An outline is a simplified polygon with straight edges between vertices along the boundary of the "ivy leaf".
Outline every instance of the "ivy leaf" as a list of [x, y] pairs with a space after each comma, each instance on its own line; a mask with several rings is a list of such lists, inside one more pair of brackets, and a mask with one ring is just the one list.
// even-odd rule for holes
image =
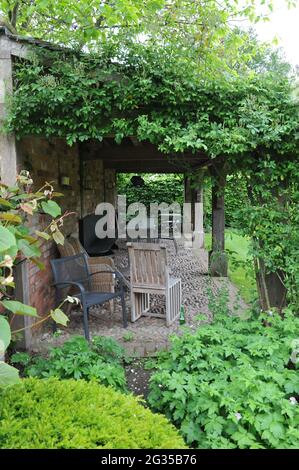
[[0, 254], [8, 251], [16, 246], [16, 240], [14, 234], [13, 234], [6, 228], [1, 225], [0, 226]]
[[0, 197], [0, 205], [2, 205], [2, 206], [10, 208], [14, 206], [9, 202], [9, 201], [5, 199]]
[[18, 246], [19, 250], [21, 250], [25, 257], [29, 258], [34, 257], [38, 257], [42, 254], [41, 253], [38, 247], [34, 244], [30, 244], [27, 240], [23, 239], [22, 239], [18, 241]]
[[48, 241], [51, 238], [50, 235], [45, 232], [42, 232], [38, 230], [35, 231], [35, 232], [37, 236], [41, 237], [42, 238], [43, 238]]
[[7, 221], [11, 223], [21, 224], [22, 222], [22, 218], [19, 216], [15, 214], [8, 212], [3, 212], [5, 213], [0, 213], [0, 219]]
[[44, 212], [50, 215], [54, 218], [59, 217], [57, 216], [61, 215], [61, 209], [57, 203], [54, 201], [50, 200], [48, 201], [43, 201], [41, 204], [42, 208]]
[[64, 245], [64, 237], [62, 233], [60, 232], [62, 231], [56, 230], [57, 231], [53, 232], [52, 236], [54, 240], [56, 243], [57, 244]]
[[40, 270], [44, 270], [45, 268], [45, 264], [38, 258], [32, 257], [34, 258], [30, 258], [30, 261], [36, 265]]
[[2, 361], [0, 361], [0, 388], [6, 388], [6, 387], [14, 385], [20, 382], [19, 373], [19, 371], [15, 368], [9, 365]]
[[6, 318], [2, 315], [0, 317], [0, 354], [4, 352], [7, 348], [10, 343], [11, 339], [11, 332], [9, 324]]
[[20, 315], [24, 315], [28, 316], [37, 317], [37, 312], [35, 307], [29, 306], [18, 301], [10, 300], [2, 300], [1, 302], [4, 307], [8, 310], [15, 314]]
[[51, 316], [52, 318], [55, 322], [64, 326], [67, 326], [67, 321], [68, 323], [69, 319], [61, 309], [58, 308], [51, 312]]
[[20, 207], [22, 210], [30, 215], [33, 215], [33, 211], [34, 209], [32, 205], [33, 204], [27, 203], [22, 203], [21, 202]]

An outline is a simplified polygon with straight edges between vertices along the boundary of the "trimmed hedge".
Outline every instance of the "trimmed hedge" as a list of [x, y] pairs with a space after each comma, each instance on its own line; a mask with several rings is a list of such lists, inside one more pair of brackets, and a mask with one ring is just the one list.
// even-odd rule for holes
[[0, 448], [47, 448], [51, 449], [62, 448], [66, 449], [75, 448], [174, 448], [186, 448], [183, 440], [178, 434], [175, 428], [163, 416], [153, 413], [142, 405], [140, 400], [130, 395], [124, 395], [110, 388], [105, 387], [94, 382], [86, 382], [82, 380], [59, 380], [55, 378], [43, 380], [33, 378], [22, 380], [21, 384], [5, 389], [0, 395]]

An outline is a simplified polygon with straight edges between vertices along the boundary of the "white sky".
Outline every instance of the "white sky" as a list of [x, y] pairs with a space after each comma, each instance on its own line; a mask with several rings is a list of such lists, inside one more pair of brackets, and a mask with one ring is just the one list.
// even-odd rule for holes
[[299, 65], [299, 1], [296, 0], [297, 4], [295, 8], [288, 9], [287, 4], [285, 0], [273, 0], [274, 5], [274, 9], [269, 22], [261, 22], [254, 25], [260, 39], [266, 41], [272, 41], [276, 36], [279, 40], [278, 45], [284, 49], [286, 57], [291, 64], [295, 65]]

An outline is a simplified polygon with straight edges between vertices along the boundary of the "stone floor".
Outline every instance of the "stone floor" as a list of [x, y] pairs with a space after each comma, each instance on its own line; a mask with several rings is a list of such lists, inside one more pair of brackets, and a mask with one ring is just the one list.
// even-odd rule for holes
[[[226, 278], [211, 278], [208, 274], [208, 253], [204, 250], [195, 250], [191, 248], [186, 248], [180, 243], [176, 251], [172, 241], [168, 240], [162, 243], [167, 247], [168, 263], [172, 276], [181, 278], [183, 303], [185, 307], [185, 324], [192, 330], [199, 326], [200, 321], [211, 321], [211, 314], [209, 310], [207, 290], [209, 289], [215, 294], [219, 288], [224, 286], [228, 287], [231, 306], [236, 304], [241, 311], [246, 306], [239, 296], [236, 287]], [[167, 327], [163, 319], [152, 317], [142, 317], [134, 323], [129, 322], [128, 329], [123, 329], [120, 303], [116, 300], [113, 314], [104, 306], [94, 308], [90, 313], [90, 328], [91, 336], [98, 335], [110, 336], [119, 341], [127, 350], [129, 355], [136, 356], [153, 355], [157, 350], [167, 349], [169, 342], [169, 337], [174, 334], [180, 334], [183, 328], [177, 320], [172, 326]], [[72, 310], [70, 317], [70, 322], [67, 328], [60, 329], [60, 334], [53, 336], [48, 326], [34, 343], [33, 350], [40, 352], [47, 350], [50, 346], [59, 345], [71, 336], [77, 334], [83, 335], [82, 316], [79, 310]], [[119, 248], [113, 256], [117, 267], [128, 279], [129, 276], [128, 254], [124, 242], [119, 242]], [[156, 296], [154, 302], [153, 309], [161, 309], [162, 304]], [[128, 318], [130, 318], [130, 301], [128, 292], [126, 301], [128, 312]], [[203, 314], [206, 319], [202, 320], [197, 319], [198, 314]]]

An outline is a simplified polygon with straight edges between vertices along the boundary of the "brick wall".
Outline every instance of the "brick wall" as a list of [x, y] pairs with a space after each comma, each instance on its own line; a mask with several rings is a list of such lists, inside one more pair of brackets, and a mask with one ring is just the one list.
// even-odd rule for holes
[[[43, 186], [45, 182], [51, 182], [54, 186], [56, 191], [63, 193], [65, 195], [57, 201], [62, 209], [62, 213], [69, 210], [76, 213], [66, 218], [62, 230], [65, 235], [77, 232], [78, 228], [78, 219], [80, 216], [80, 189], [79, 166], [78, 150], [77, 146], [68, 146], [64, 140], [60, 139], [48, 140], [35, 137], [29, 137], [21, 140], [18, 144], [18, 155], [20, 164], [20, 168], [28, 169], [34, 181], [34, 189], [37, 190]], [[37, 308], [38, 313], [42, 316], [48, 313], [55, 303], [55, 294], [54, 289], [50, 286], [53, 282], [50, 264], [50, 259], [58, 256], [57, 247], [53, 242], [45, 242], [41, 248], [42, 253], [41, 260], [45, 266], [45, 270], [40, 270], [34, 263], [29, 263], [28, 269], [29, 283], [29, 301], [31, 305]], [[43, 215], [36, 215], [32, 221], [32, 230], [38, 229], [43, 230], [49, 223], [50, 217]], [[69, 176], [70, 180], [70, 187], [62, 187], [60, 184], [60, 179], [62, 175]]]
[[[62, 229], [65, 235], [78, 232], [78, 219], [81, 215], [81, 205], [83, 203], [82, 214], [92, 213], [103, 194], [103, 169], [101, 160], [85, 162], [83, 169], [84, 173], [83, 184], [83, 197], [81, 197], [80, 178], [80, 166], [78, 149], [77, 145], [69, 147], [63, 139], [54, 139], [48, 140], [35, 137], [29, 137], [21, 140], [18, 145], [19, 170], [23, 168], [28, 169], [33, 177], [35, 189], [39, 189], [46, 181], [53, 183], [55, 190], [65, 195], [57, 200], [64, 211], [72, 211], [76, 213], [66, 218]], [[50, 264], [50, 259], [58, 256], [57, 247], [53, 242], [45, 242], [42, 247], [42, 254], [41, 261], [45, 264], [45, 269], [41, 270], [31, 262], [28, 267], [29, 285], [29, 301], [32, 306], [36, 307], [40, 315], [46, 315], [54, 305], [55, 301], [54, 289], [50, 286], [53, 282]], [[42, 230], [49, 222], [50, 218], [45, 215], [36, 215], [32, 222], [32, 230], [37, 229]], [[68, 176], [70, 180], [70, 187], [62, 187], [60, 183], [61, 176]]]

